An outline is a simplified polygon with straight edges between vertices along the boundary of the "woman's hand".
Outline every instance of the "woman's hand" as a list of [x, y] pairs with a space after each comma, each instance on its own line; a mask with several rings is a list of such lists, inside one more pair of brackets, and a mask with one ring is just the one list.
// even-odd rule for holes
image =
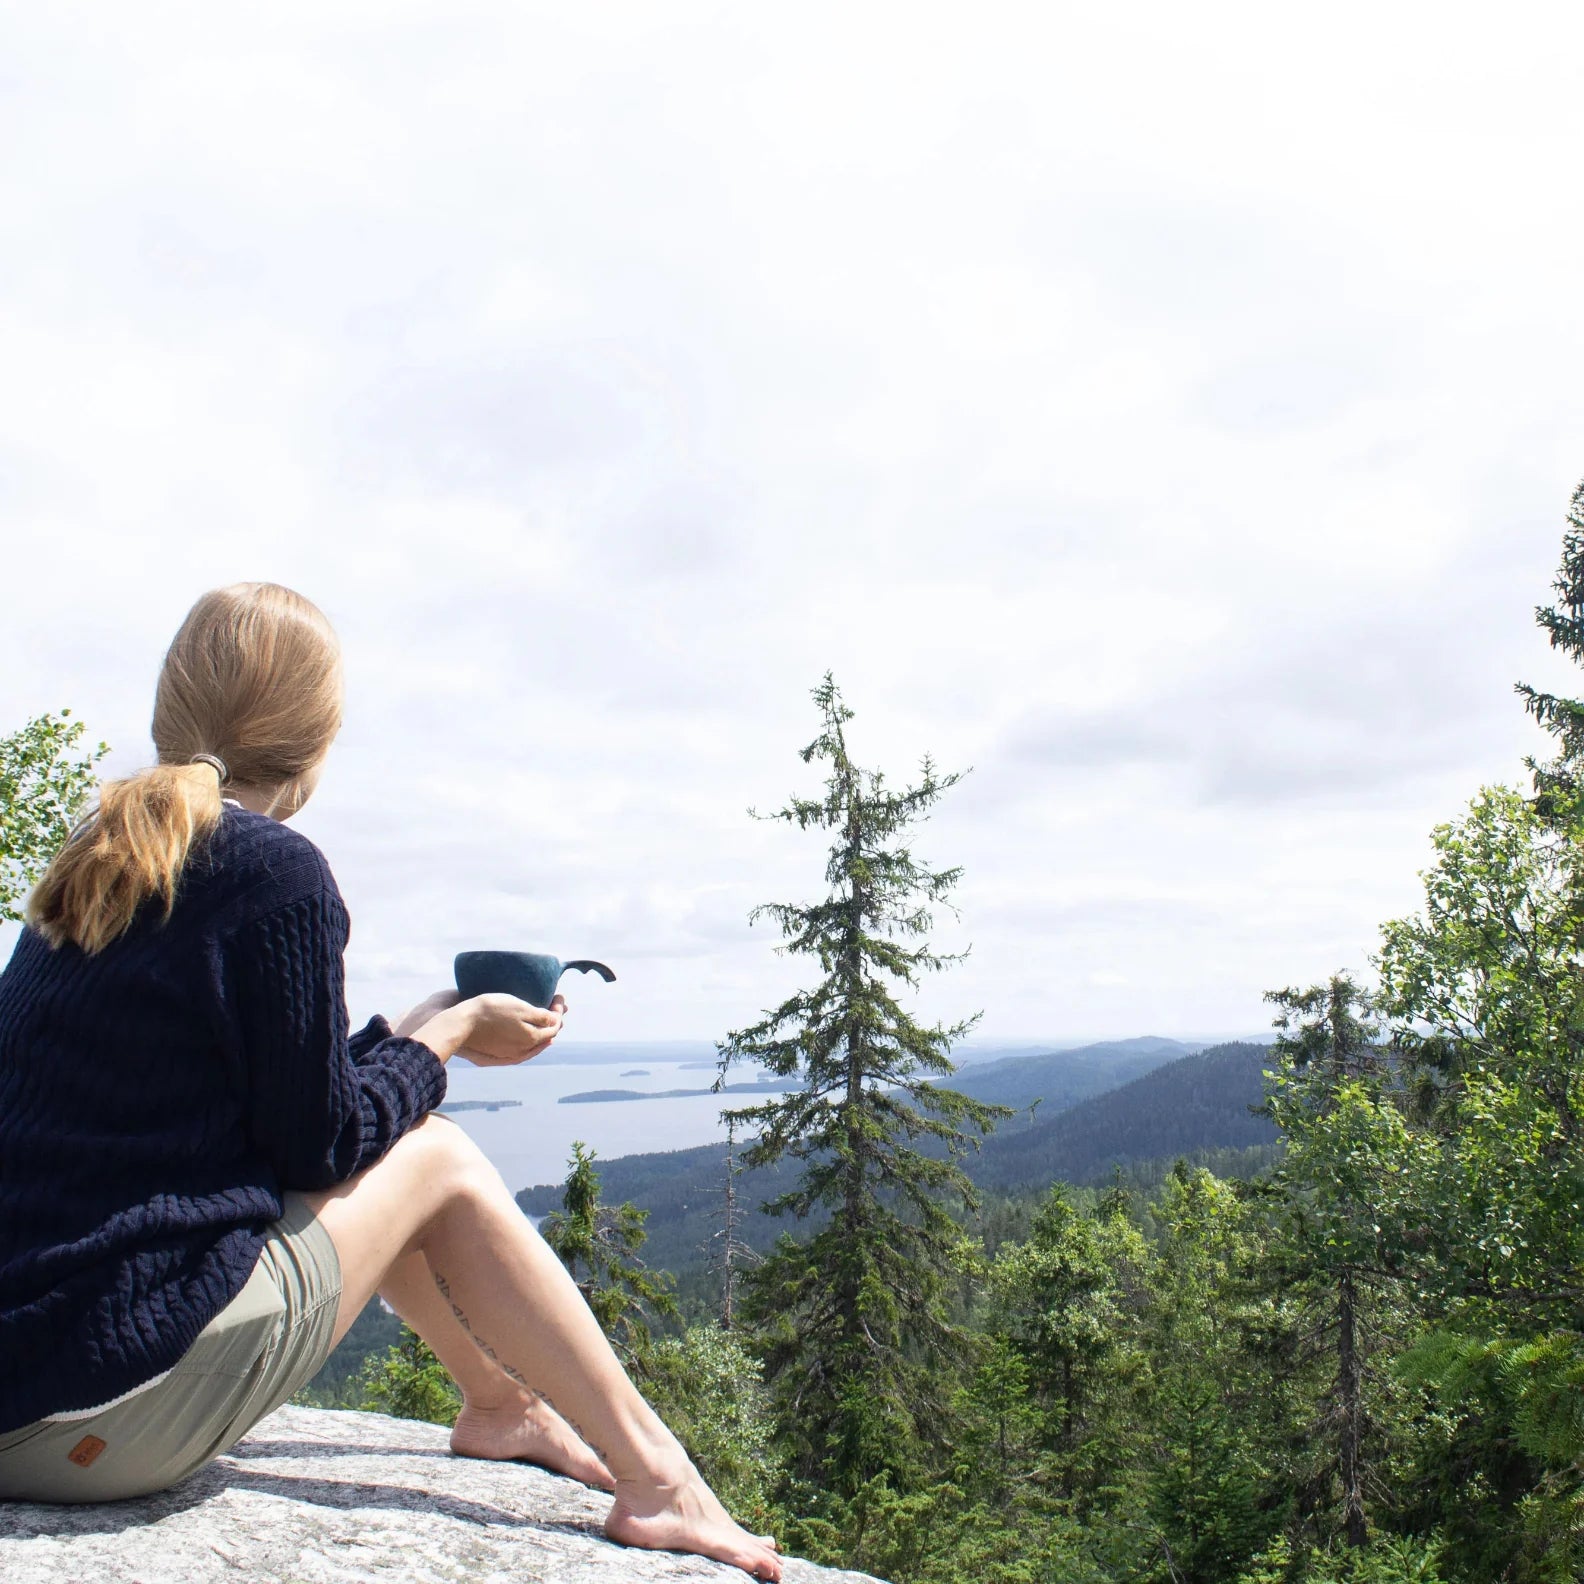
[[484, 995], [464, 1001], [454, 988], [436, 992], [407, 1012], [393, 1028], [393, 1033], [409, 1037], [429, 1046], [443, 1062], [456, 1054], [479, 1066], [517, 1065], [543, 1052], [558, 1034], [567, 1008], [564, 998], [556, 994], [547, 1010], [507, 995]]
[[456, 1010], [470, 1012], [471, 1022], [464, 1046], [456, 1052], [479, 1066], [516, 1065], [533, 1058], [549, 1047], [561, 1029], [567, 1003], [559, 994], [553, 998], [549, 1009], [540, 1008], [510, 995], [487, 994], [459, 1004]]

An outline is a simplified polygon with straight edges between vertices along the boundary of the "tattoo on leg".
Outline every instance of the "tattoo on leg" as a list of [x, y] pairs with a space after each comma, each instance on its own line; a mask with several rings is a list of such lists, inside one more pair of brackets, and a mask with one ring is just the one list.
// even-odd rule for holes
[[451, 1298], [451, 1293], [449, 1285], [441, 1273], [433, 1272], [435, 1280], [438, 1289], [450, 1304], [452, 1313], [464, 1330], [471, 1334], [471, 1326], [467, 1318], [461, 1309]]
[[606, 1454], [591, 1442], [576, 1422], [561, 1414], [547, 1394], [532, 1387], [515, 1367], [501, 1359], [494, 1348], [474, 1331], [465, 1313], [452, 1297], [450, 1285], [440, 1272], [434, 1271], [436, 1287], [449, 1303], [454, 1317], [471, 1338], [478, 1349], [511, 1379], [552, 1411], [564, 1418], [576, 1434], [588, 1444], [598, 1458], [605, 1462]]

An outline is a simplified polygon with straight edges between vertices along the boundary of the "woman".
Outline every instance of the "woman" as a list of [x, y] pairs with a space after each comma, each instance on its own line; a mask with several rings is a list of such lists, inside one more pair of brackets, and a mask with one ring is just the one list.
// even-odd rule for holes
[[778, 1580], [775, 1546], [737, 1527], [626, 1376], [570, 1278], [465, 1133], [432, 1113], [446, 1092], [445, 1063], [460, 1050], [479, 1063], [516, 1064], [546, 1049], [562, 1026], [563, 1001], [543, 1010], [507, 996], [434, 995], [393, 1029], [381, 1017], [349, 1036], [342, 979], [347, 913], [321, 853], [283, 825], [310, 797], [342, 716], [341, 662], [333, 630], [311, 602], [274, 584], [240, 584], [200, 598], [167, 653], [154, 704], [155, 768], [104, 787], [98, 808], [58, 853], [30, 901], [27, 927], [0, 981], [0, 1499], [104, 1501], [166, 1487], [220, 1453], [312, 1376], [376, 1291], [433, 1347], [465, 1398], [450, 1444], [459, 1455], [534, 1461], [615, 1493], [606, 1533], [623, 1544], [700, 1553]]

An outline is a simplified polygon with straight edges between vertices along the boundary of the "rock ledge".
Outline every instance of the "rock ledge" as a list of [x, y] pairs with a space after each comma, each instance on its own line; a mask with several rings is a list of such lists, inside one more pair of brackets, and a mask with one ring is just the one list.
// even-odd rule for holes
[[[568, 1480], [528, 1466], [454, 1458], [441, 1427], [369, 1414], [286, 1407], [267, 1418], [228, 1454], [167, 1493], [122, 1503], [68, 1507], [0, 1502], [0, 1579], [25, 1584], [355, 1584], [370, 1580], [423, 1584], [616, 1584], [691, 1580], [746, 1584], [746, 1573], [702, 1559], [622, 1548], [605, 1541], [601, 1528], [609, 1499]], [[785, 1584], [876, 1584], [865, 1576], [789, 1560]]]

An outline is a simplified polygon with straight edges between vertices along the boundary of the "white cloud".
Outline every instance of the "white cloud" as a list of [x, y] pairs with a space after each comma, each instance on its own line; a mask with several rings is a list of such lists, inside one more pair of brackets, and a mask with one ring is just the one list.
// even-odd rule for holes
[[1529, 619], [1550, 578], [1580, 451], [1576, 55], [1584, 23], [1551, 7], [1463, 19], [1455, 8], [1334, 6], [1323, 29], [1272, 7], [947, 8], [820, 4], [779, 15], [710, 5], [584, 7], [406, 4], [35, 8], [1, 24], [0, 167], [0, 512], [10, 644], [0, 678], [0, 726], [69, 703], [136, 765], [161, 648], [197, 591], [245, 575], [292, 582], [331, 612], [349, 653], [349, 725], [304, 827], [329, 851], [354, 909], [353, 999], [363, 1009], [421, 995], [461, 946], [509, 941], [611, 958], [622, 979], [579, 996], [588, 1036], [713, 1036], [747, 1021], [795, 979], [747, 907], [818, 883], [818, 843], [745, 818], [806, 781], [794, 753], [814, 732], [806, 691], [832, 666], [858, 710], [857, 750], [903, 775], [924, 750], [975, 771], [919, 837], [922, 852], [965, 867], [959, 937], [976, 951], [924, 998], [945, 1015], [983, 1005], [986, 1037], [1256, 1027], [1262, 988], [1324, 975], [1411, 901], [1429, 826], [1534, 745], [1509, 685], [1559, 675]]

